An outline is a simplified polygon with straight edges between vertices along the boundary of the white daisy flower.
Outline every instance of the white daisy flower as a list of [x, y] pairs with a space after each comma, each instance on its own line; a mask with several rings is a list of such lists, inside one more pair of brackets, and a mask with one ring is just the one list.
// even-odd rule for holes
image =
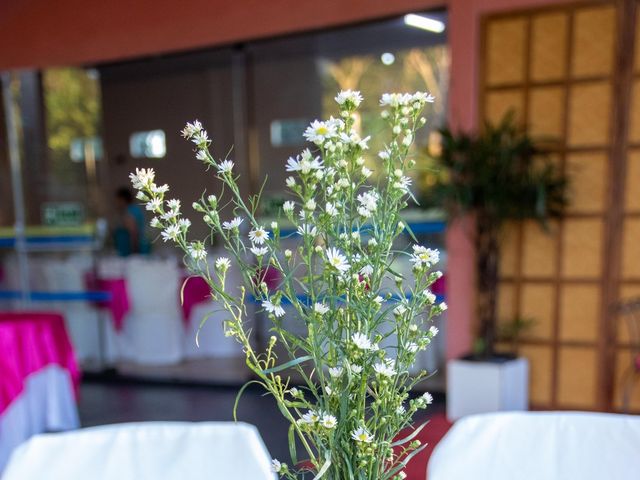
[[317, 234], [317, 229], [315, 226], [311, 225], [304, 223], [306, 224], [303, 224], [297, 228], [297, 233], [302, 236], [309, 235], [307, 236], [315, 237]]
[[166, 202], [167, 207], [168, 209], [176, 211], [176, 212], [180, 210], [181, 204], [180, 200], [176, 199], [171, 199]]
[[269, 237], [269, 234], [264, 228], [260, 227], [256, 229], [252, 229], [249, 233], [249, 239], [254, 243], [260, 245], [264, 244]]
[[440, 311], [444, 312], [445, 311], [449, 308], [445, 302], [441, 302], [438, 307]]
[[352, 364], [351, 366], [350, 364], [350, 369], [353, 374], [358, 375], [362, 372], [363, 368], [362, 366], [354, 364]]
[[419, 350], [419, 346], [415, 343], [412, 342], [406, 345], [407, 352], [408, 351], [411, 353], [415, 353]]
[[196, 159], [201, 160], [199, 161], [204, 161], [208, 160], [208, 155], [206, 150], [198, 150], [196, 154]]
[[222, 223], [222, 227], [223, 229], [228, 230], [238, 229], [241, 224], [242, 224], [243, 220], [243, 219], [239, 217], [235, 217], [230, 221], [226, 221]]
[[305, 149], [301, 154], [296, 156], [296, 158], [290, 157], [287, 161], [286, 172], [300, 172], [304, 174], [307, 174], [315, 170], [323, 170], [322, 161], [319, 156], [314, 158], [309, 150]]
[[181, 218], [178, 222], [178, 226], [180, 227], [182, 231], [186, 232], [191, 225], [191, 221], [190, 220], [185, 218]]
[[288, 188], [293, 188], [297, 185], [296, 184], [295, 178], [290, 176], [285, 180], [285, 183]]
[[153, 192], [157, 194], [164, 194], [169, 191], [169, 185], [165, 184], [158, 186], [154, 184], [152, 184], [150, 188], [152, 192]]
[[378, 295], [372, 300], [380, 306], [384, 301], [383, 297], [379, 295]]
[[151, 211], [155, 211], [161, 208], [162, 204], [162, 200], [158, 197], [155, 197], [150, 200], [146, 205], [146, 210]]
[[293, 211], [295, 207], [295, 203], [292, 201], [285, 201], [283, 204], [283, 210], [288, 213], [292, 212]]
[[303, 414], [301, 418], [302, 422], [308, 424], [312, 424], [316, 423], [321, 420], [320, 419], [320, 415], [313, 410], [310, 410]]
[[194, 135], [202, 130], [202, 123], [197, 120], [196, 120], [192, 123], [187, 123], [185, 127], [181, 132], [181, 135], [185, 138], [189, 139], [190, 138]]
[[368, 210], [365, 208], [360, 206], [360, 207], [357, 208], [358, 214], [364, 218], [370, 218], [372, 215], [372, 211]]
[[406, 410], [404, 406], [402, 405], [401, 405], [397, 407], [395, 411], [397, 415], [402, 415], [406, 413]]
[[439, 332], [439, 329], [435, 326], [431, 326], [428, 332], [431, 337], [435, 337]]
[[413, 245], [413, 253], [411, 256], [410, 261], [414, 264], [414, 268], [426, 267], [427, 268], [431, 267], [434, 264], [438, 263], [439, 259], [439, 250], [427, 248], [419, 245]]
[[225, 272], [230, 268], [231, 264], [230, 260], [226, 257], [220, 257], [216, 259], [215, 264], [216, 268], [222, 272]]
[[372, 344], [368, 337], [362, 333], [358, 332], [351, 335], [351, 339], [355, 346], [362, 350], [372, 350]]
[[349, 103], [355, 107], [359, 106], [363, 99], [362, 94], [358, 91], [353, 91], [349, 89], [347, 90], [343, 90], [335, 97], [335, 101], [340, 105], [344, 105], [345, 103]]
[[224, 160], [226, 161], [223, 161], [217, 165], [217, 170], [219, 174], [223, 174], [231, 172], [234, 166], [233, 162], [229, 160]]
[[315, 119], [305, 131], [303, 135], [307, 140], [318, 145], [323, 144], [327, 140], [335, 136], [336, 130], [336, 126], [334, 122], [324, 122], [316, 120]]
[[200, 130], [202, 131], [197, 132], [191, 137], [191, 141], [198, 146], [202, 148], [205, 148], [210, 142], [210, 138], [209, 140], [208, 133], [204, 130]]
[[327, 305], [320, 303], [316, 302], [314, 305], [313, 309], [315, 313], [317, 313], [321, 315], [323, 315], [329, 311], [329, 307]]
[[393, 183], [393, 187], [401, 191], [406, 193], [409, 192], [410, 186], [412, 182], [411, 178], [406, 176], [402, 176], [401, 178], [397, 180]]
[[175, 218], [179, 215], [179, 212], [175, 210], [169, 210], [160, 216], [161, 219], [166, 221], [171, 220]]
[[333, 203], [329, 202], [327, 202], [325, 208], [326, 213], [330, 215], [332, 217], [336, 216], [338, 213], [337, 209]]
[[371, 443], [374, 437], [370, 433], [365, 427], [360, 427], [351, 432], [351, 436], [355, 441], [363, 443]]
[[377, 192], [373, 190], [369, 190], [369, 191], [362, 193], [358, 196], [358, 201], [362, 207], [373, 212], [375, 212], [378, 207], [378, 201], [380, 197]]
[[267, 255], [268, 251], [268, 247], [261, 247], [251, 246], [250, 251], [257, 257], [261, 257]]
[[327, 249], [327, 261], [330, 266], [342, 273], [346, 272], [350, 267], [349, 263], [348, 263], [346, 258], [338, 249], [334, 248]]
[[426, 404], [427, 405], [429, 405], [433, 403], [433, 397], [430, 393], [426, 392], [420, 397]]
[[282, 466], [281, 462], [276, 459], [272, 459], [271, 466], [272, 471], [275, 473], [279, 473], [281, 472], [283, 467]]
[[278, 305], [274, 304], [269, 300], [264, 300], [261, 305], [268, 313], [272, 313], [277, 317], [281, 317], [285, 315], [285, 312], [282, 306], [278, 304]]
[[336, 378], [341, 376], [343, 372], [343, 368], [341, 367], [332, 367], [328, 369], [330, 376]]
[[382, 362], [378, 362], [373, 366], [374, 370], [378, 375], [388, 377], [393, 377], [397, 373], [393, 366], [393, 361], [389, 360]]
[[393, 312], [396, 316], [400, 316], [406, 313], [407, 309], [405, 305], [401, 303], [402, 304], [400, 304], [394, 308]]
[[310, 211], [314, 211], [316, 207], [316, 203], [314, 199], [312, 198], [305, 203], [304, 207], [305, 209]]
[[199, 242], [195, 243], [188, 244], [187, 250], [189, 254], [193, 259], [198, 260], [203, 260], [207, 257], [207, 252], [203, 244]]
[[431, 305], [435, 304], [437, 298], [435, 294], [426, 288], [423, 292], [423, 294], [426, 300], [427, 304]]
[[432, 103], [435, 101], [435, 97], [431, 94], [427, 92], [415, 92], [412, 97], [412, 101], [417, 101], [423, 103]]
[[329, 429], [335, 428], [337, 424], [337, 420], [335, 416], [327, 414], [324, 414], [321, 419], [320, 423], [324, 428]]
[[162, 223], [160, 221], [157, 217], [153, 217], [151, 221], [150, 222], [150, 226], [154, 228], [160, 228], [162, 227]]
[[170, 225], [164, 229], [161, 233], [161, 234], [163, 241], [172, 240], [176, 240], [180, 234], [181, 232], [180, 227], [177, 225]]
[[149, 187], [153, 182], [155, 177], [155, 173], [153, 169], [140, 169], [136, 168], [135, 173], [131, 173], [129, 176], [133, 187], [138, 190]]

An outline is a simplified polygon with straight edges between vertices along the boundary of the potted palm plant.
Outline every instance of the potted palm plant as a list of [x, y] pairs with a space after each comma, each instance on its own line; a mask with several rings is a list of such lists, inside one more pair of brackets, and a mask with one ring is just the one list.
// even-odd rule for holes
[[[528, 366], [526, 360], [517, 357], [514, 352], [496, 352], [498, 336], [496, 304], [497, 305], [501, 232], [507, 223], [536, 219], [542, 228], [547, 228], [549, 219], [561, 216], [567, 203], [567, 177], [545, 154], [543, 150], [515, 123], [511, 112], [497, 124], [486, 124], [479, 134], [454, 133], [449, 129], [441, 130], [442, 146], [437, 162], [441, 169], [441, 176], [428, 194], [427, 202], [444, 206], [450, 220], [464, 216], [472, 216], [477, 278], [477, 301], [478, 331], [473, 353], [448, 364], [448, 411], [450, 418], [457, 418], [465, 414], [490, 410], [513, 409], [526, 409], [528, 402]], [[474, 392], [471, 398], [467, 395], [468, 388]]]

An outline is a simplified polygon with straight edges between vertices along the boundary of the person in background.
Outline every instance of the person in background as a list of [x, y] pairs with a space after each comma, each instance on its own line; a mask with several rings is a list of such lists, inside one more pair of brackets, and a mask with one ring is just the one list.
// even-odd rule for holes
[[116, 250], [120, 256], [127, 256], [133, 254], [148, 254], [150, 250], [150, 245], [145, 234], [146, 226], [144, 212], [140, 206], [134, 203], [134, 197], [130, 190], [126, 187], [121, 187], [116, 192], [116, 206], [118, 214], [118, 222], [113, 232], [114, 244]]

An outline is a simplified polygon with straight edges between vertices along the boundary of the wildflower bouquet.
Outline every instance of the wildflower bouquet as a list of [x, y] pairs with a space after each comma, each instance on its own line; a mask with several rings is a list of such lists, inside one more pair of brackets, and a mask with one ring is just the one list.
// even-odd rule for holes
[[[179, 200], [164, 200], [169, 187], [155, 185], [153, 170], [138, 169], [130, 176], [139, 198], [155, 216], [150, 225], [161, 230], [162, 239], [173, 242], [184, 251], [188, 269], [208, 281], [214, 299], [221, 303], [229, 316], [224, 331], [242, 344], [248, 365], [260, 385], [274, 398], [283, 416], [290, 422], [289, 439], [292, 465], [273, 460], [273, 468], [281, 477], [372, 480], [403, 479], [406, 463], [424, 447], [415, 438], [423, 425], [403, 438], [397, 438], [403, 429], [412, 425], [412, 416], [432, 402], [432, 395], [410, 396], [410, 391], [427, 373], [408, 374], [419, 352], [426, 349], [438, 331], [430, 321], [447, 307], [428, 289], [442, 274], [432, 269], [438, 260], [438, 251], [415, 244], [410, 252], [394, 250], [394, 240], [407, 228], [399, 214], [412, 197], [407, 171], [415, 165], [408, 155], [417, 129], [426, 124], [421, 112], [434, 98], [426, 93], [382, 95], [382, 116], [389, 125], [388, 144], [378, 153], [379, 181], [368, 182], [372, 172], [364, 165], [370, 137], [362, 138], [354, 127], [356, 111], [363, 99], [358, 91], [343, 91], [336, 96], [340, 117], [311, 123], [303, 136], [315, 146], [288, 160], [285, 169], [293, 175], [285, 180], [292, 197], [282, 206], [282, 214], [293, 226], [299, 241], [295, 250], [283, 249], [280, 223], [262, 224], [257, 215], [258, 195], [246, 201], [240, 194], [232, 160], [216, 160], [209, 150], [211, 141], [199, 121], [188, 123], [181, 134], [196, 145], [196, 158], [213, 170], [224, 188], [220, 199], [212, 194], [193, 203], [193, 209], [201, 215], [212, 232], [204, 241], [188, 239], [189, 220], [182, 215]], [[265, 351], [256, 351], [250, 339], [245, 302], [256, 301], [272, 321], [272, 334]], [[225, 256], [208, 263], [206, 246], [214, 237], [220, 237], [243, 276], [244, 286], [227, 285], [227, 275], [232, 261]], [[404, 278], [394, 270], [394, 259], [407, 254], [413, 265], [413, 278]], [[297, 337], [282, 325], [286, 315], [305, 325], [306, 335]], [[282, 280], [275, 291], [269, 289], [264, 281], [267, 268], [279, 271]], [[304, 386], [293, 387], [286, 373], [295, 369]], [[221, 219], [222, 205], [231, 207], [233, 218]], [[290, 358], [277, 359], [276, 344]], [[305, 451], [300, 464], [297, 445]]]

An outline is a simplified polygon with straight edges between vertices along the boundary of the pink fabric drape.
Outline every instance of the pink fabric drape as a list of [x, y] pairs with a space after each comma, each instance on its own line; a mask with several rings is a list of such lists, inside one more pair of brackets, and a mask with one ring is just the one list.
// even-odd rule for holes
[[207, 301], [210, 297], [210, 289], [204, 278], [197, 276], [185, 278], [184, 282], [186, 282], [183, 287], [182, 302], [182, 307], [183, 319], [185, 326], [188, 326], [191, 312], [194, 307], [198, 304]]
[[124, 325], [124, 319], [130, 308], [130, 302], [128, 293], [126, 280], [123, 278], [95, 278], [92, 273], [86, 276], [86, 283], [89, 289], [109, 293], [110, 299], [106, 301], [95, 302], [98, 307], [108, 310], [111, 315], [115, 331], [120, 332]]
[[77, 395], [80, 376], [73, 349], [66, 331], [63, 318], [60, 314], [37, 312], [0, 312], [0, 415], [22, 393], [27, 377], [49, 365], [56, 364], [68, 371], [75, 388]]
[[99, 306], [108, 310], [111, 314], [115, 330], [119, 333], [122, 329], [124, 324], [124, 319], [130, 308], [130, 305], [126, 282], [125, 278], [116, 278], [112, 279], [100, 279], [96, 280], [96, 289], [100, 291], [108, 292], [112, 298], [108, 301], [98, 303]]

